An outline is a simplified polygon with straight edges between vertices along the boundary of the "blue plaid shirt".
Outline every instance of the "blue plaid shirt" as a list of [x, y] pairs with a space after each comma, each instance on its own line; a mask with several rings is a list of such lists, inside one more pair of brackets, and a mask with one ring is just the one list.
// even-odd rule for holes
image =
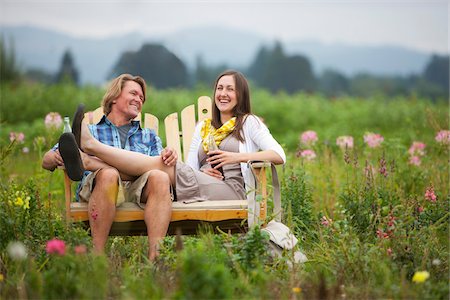
[[[123, 149], [131, 151], [137, 152], [151, 156], [158, 156], [163, 149], [161, 140], [153, 130], [147, 128], [141, 129], [139, 121], [132, 121], [131, 126], [126, 139], [126, 143]], [[89, 125], [90, 131], [94, 138], [105, 144], [118, 148], [122, 148], [119, 132], [117, 127], [107, 119], [105, 114], [98, 123], [93, 125]], [[77, 188], [76, 193], [76, 200], [79, 201], [79, 197], [78, 195], [83, 182], [87, 175], [91, 173], [90, 171], [85, 171], [84, 175]], [[57, 149], [59, 145], [54, 145], [53, 150]]]

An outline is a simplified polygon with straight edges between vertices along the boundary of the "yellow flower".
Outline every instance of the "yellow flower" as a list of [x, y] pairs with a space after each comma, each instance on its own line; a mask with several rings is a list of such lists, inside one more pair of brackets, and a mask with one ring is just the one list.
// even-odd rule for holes
[[425, 271], [416, 271], [414, 275], [413, 276], [412, 281], [418, 283], [422, 283], [426, 281], [430, 276], [429, 272]]
[[4, 278], [4, 275], [0, 273], [0, 282], [3, 282]]
[[29, 204], [30, 198], [31, 197], [27, 197], [24, 202], [23, 206], [23, 210], [24, 208], [25, 210], [30, 208]]
[[295, 287], [291, 289], [293, 290], [292, 291], [295, 293], [299, 293], [303, 290], [299, 287]]
[[21, 197], [17, 197], [15, 202], [13, 203], [17, 206], [23, 206], [24, 202], [22, 198]]

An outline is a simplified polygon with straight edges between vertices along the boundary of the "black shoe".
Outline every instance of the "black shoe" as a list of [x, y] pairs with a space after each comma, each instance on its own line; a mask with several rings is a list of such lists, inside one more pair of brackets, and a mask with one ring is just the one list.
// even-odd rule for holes
[[76, 142], [79, 148], [81, 149], [81, 141], [80, 143], [81, 135], [81, 129], [82, 121], [84, 117], [84, 111], [85, 105], [83, 104], [79, 104], [73, 118], [72, 127], [72, 132], [75, 137]]
[[70, 179], [74, 181], [80, 181], [82, 178], [84, 173], [84, 169], [83, 165], [78, 146], [75, 139], [74, 134], [67, 132], [69, 133], [64, 133], [60, 136], [59, 143], [59, 151], [62, 158], [64, 162], [65, 168]]

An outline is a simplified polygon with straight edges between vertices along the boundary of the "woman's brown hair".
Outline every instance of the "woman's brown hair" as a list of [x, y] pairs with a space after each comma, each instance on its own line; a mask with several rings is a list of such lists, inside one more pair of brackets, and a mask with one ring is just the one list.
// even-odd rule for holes
[[249, 114], [251, 114], [250, 93], [248, 83], [246, 79], [243, 74], [237, 71], [231, 70], [227, 70], [219, 75], [215, 81], [214, 90], [214, 98], [213, 100], [214, 104], [212, 108], [212, 125], [216, 128], [220, 128], [223, 124], [221, 123], [220, 112], [215, 103], [215, 96], [217, 88], [218, 82], [223, 76], [233, 76], [235, 83], [237, 101], [237, 105], [233, 108], [233, 114], [236, 118], [236, 124], [232, 134], [240, 141], [243, 142], [244, 138], [242, 134], [242, 128], [245, 121], [245, 117]]

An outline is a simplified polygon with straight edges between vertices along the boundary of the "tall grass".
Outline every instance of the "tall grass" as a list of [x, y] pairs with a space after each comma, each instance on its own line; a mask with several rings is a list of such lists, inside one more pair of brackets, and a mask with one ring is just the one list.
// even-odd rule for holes
[[[144, 298], [209, 299], [213, 298], [284, 299], [447, 299], [449, 295], [448, 277], [449, 229], [449, 147], [434, 140], [437, 130], [448, 129], [448, 109], [446, 103], [433, 103], [423, 99], [361, 99], [347, 98], [330, 100], [318, 95], [272, 95], [262, 90], [254, 90], [252, 95], [254, 112], [262, 116], [277, 139], [287, 147], [288, 165], [279, 168], [282, 190], [283, 222], [289, 225], [299, 239], [299, 248], [309, 259], [307, 263], [291, 265], [292, 253], [286, 252], [282, 258], [269, 256], [267, 238], [257, 226], [244, 235], [213, 234], [205, 228], [196, 237], [167, 237], [163, 243], [159, 260], [152, 264], [146, 259], [147, 241], [145, 237], [110, 237], [105, 256], [95, 256], [89, 252], [81, 254], [74, 250], [81, 244], [91, 247], [90, 235], [76, 224], [67, 225], [63, 219], [63, 189], [61, 172], [46, 172], [39, 167], [42, 155], [57, 139], [59, 131], [48, 131], [43, 124], [44, 116], [50, 111], [70, 115], [78, 102], [86, 102], [88, 110], [99, 106], [102, 90], [91, 87], [79, 89], [69, 86], [2, 86], [0, 216], [0, 297], [5, 299], [26, 298], [110, 298], [115, 299]], [[200, 88], [196, 90], [152, 91], [143, 111], [150, 111], [162, 119], [168, 114], [194, 102], [197, 97], [209, 92]], [[308, 160], [299, 154], [308, 147], [299, 144], [299, 135], [306, 130], [317, 131], [319, 140], [308, 148], [316, 152], [316, 159]], [[408, 150], [414, 140], [427, 144], [420, 165], [411, 164]], [[67, 248], [64, 256], [46, 253], [45, 243], [55, 237], [65, 241]], [[381, 133], [385, 139], [379, 148], [370, 148], [363, 141], [364, 132]], [[21, 241], [28, 253], [25, 258], [16, 256], [6, 249], [13, 241]], [[351, 135], [355, 138], [354, 148], [342, 149], [336, 145], [336, 136]], [[9, 131], [25, 133], [24, 143], [9, 143]], [[430, 277], [423, 282], [412, 282], [417, 271], [427, 271]], [[437, 198], [434, 202], [426, 194], [431, 188]], [[25, 146], [30, 152], [22, 152]]]

